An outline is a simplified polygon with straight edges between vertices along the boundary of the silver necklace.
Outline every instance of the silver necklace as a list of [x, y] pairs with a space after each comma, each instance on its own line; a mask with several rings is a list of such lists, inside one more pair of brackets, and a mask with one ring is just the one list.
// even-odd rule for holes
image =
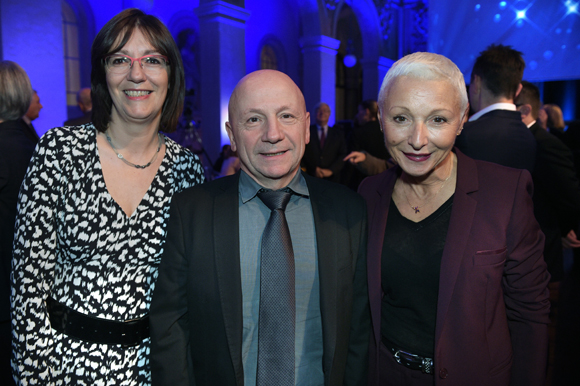
[[138, 169], [144, 169], [148, 167], [154, 162], [157, 157], [161, 147], [163, 143], [162, 137], [160, 133], [158, 133], [158, 146], [156, 151], [152, 158], [147, 164], [143, 165], [138, 165], [131, 162], [126, 159], [121, 153], [117, 152], [116, 148], [113, 145], [110, 137], [106, 131], [105, 133], [106, 139], [117, 156], [120, 159], [128, 165]]
[[438, 194], [442, 189], [445, 184], [453, 174], [451, 171], [451, 174], [445, 179], [436, 193], [420, 206], [419, 205], [413, 206], [410, 202], [406, 193], [405, 196], [406, 200], [409, 205], [415, 212], [415, 214], [420, 213], [420, 207], [423, 207], [436, 197]]

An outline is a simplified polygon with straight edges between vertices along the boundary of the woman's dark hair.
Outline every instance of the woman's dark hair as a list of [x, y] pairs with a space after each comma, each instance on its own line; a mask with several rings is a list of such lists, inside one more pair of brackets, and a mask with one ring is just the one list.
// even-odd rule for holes
[[93, 105], [92, 114], [92, 121], [98, 131], [102, 132], [106, 130], [111, 119], [112, 101], [107, 85], [104, 58], [122, 49], [129, 40], [137, 27], [154, 48], [162, 55], [166, 56], [169, 62], [168, 75], [168, 93], [162, 109], [159, 129], [165, 132], [171, 132], [175, 131], [183, 106], [185, 94], [184, 71], [180, 52], [173, 38], [165, 25], [154, 16], [145, 14], [140, 10], [132, 8], [124, 10], [111, 19], [98, 33], [92, 45], [91, 56], [92, 69], [91, 74], [91, 93]]

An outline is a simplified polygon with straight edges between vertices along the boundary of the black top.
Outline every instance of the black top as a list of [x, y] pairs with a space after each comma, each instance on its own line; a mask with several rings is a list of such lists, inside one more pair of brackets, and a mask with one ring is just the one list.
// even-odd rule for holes
[[417, 355], [433, 358], [436, 315], [439, 284], [440, 265], [450, 220], [453, 195], [430, 216], [417, 223], [402, 216], [392, 199], [390, 206], [385, 233], [381, 262], [383, 294], [381, 316], [381, 334], [387, 346], [391, 345]]

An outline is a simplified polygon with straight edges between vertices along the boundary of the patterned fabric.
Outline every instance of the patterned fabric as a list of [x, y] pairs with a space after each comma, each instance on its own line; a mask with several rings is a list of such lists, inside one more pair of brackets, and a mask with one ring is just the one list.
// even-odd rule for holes
[[151, 383], [149, 364], [150, 339], [137, 346], [124, 348], [119, 345], [95, 344], [72, 339], [51, 329], [44, 300], [50, 295], [56, 300], [80, 312], [96, 317], [119, 321], [139, 318], [148, 312], [163, 248], [172, 194], [203, 181], [202, 167], [197, 157], [166, 137], [166, 154], [152, 183], [134, 213], [129, 218], [108, 193], [102, 173], [96, 141], [96, 128], [89, 124], [76, 127], [54, 128], [43, 136], [35, 153], [20, 192], [14, 252], [11, 296], [14, 356], [12, 366], [22, 385], [146, 385]]

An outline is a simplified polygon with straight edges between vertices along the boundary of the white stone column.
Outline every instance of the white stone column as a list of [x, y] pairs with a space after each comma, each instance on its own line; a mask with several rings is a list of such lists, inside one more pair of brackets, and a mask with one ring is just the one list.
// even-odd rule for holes
[[323, 102], [329, 105], [331, 112], [331, 116], [329, 120], [329, 125], [333, 126], [335, 121], [336, 89], [336, 57], [337, 51], [340, 45], [340, 41], [323, 35], [305, 37], [300, 40], [304, 60], [303, 91], [306, 102], [306, 106], [311, 115], [311, 123], [314, 123], [313, 108], [319, 102]]
[[202, 118], [201, 127], [204, 148], [213, 162], [217, 160], [222, 144], [230, 143], [225, 128], [225, 123], [228, 119], [228, 106], [229, 98], [237, 82], [246, 74], [245, 57], [245, 23], [251, 14], [244, 9], [223, 1], [215, 1], [202, 4], [195, 10], [199, 18], [200, 27], [201, 99]]
[[52, 127], [61, 126], [67, 118], [67, 110], [64, 55], [62, 28], [61, 2], [52, 0], [43, 1], [27, 0], [0, 0], [0, 35], [2, 40], [0, 44], [1, 53], [0, 59], [13, 61], [19, 64], [27, 73], [31, 81], [32, 87], [37, 91], [43, 106], [38, 118], [33, 123], [39, 135], [43, 134]]

